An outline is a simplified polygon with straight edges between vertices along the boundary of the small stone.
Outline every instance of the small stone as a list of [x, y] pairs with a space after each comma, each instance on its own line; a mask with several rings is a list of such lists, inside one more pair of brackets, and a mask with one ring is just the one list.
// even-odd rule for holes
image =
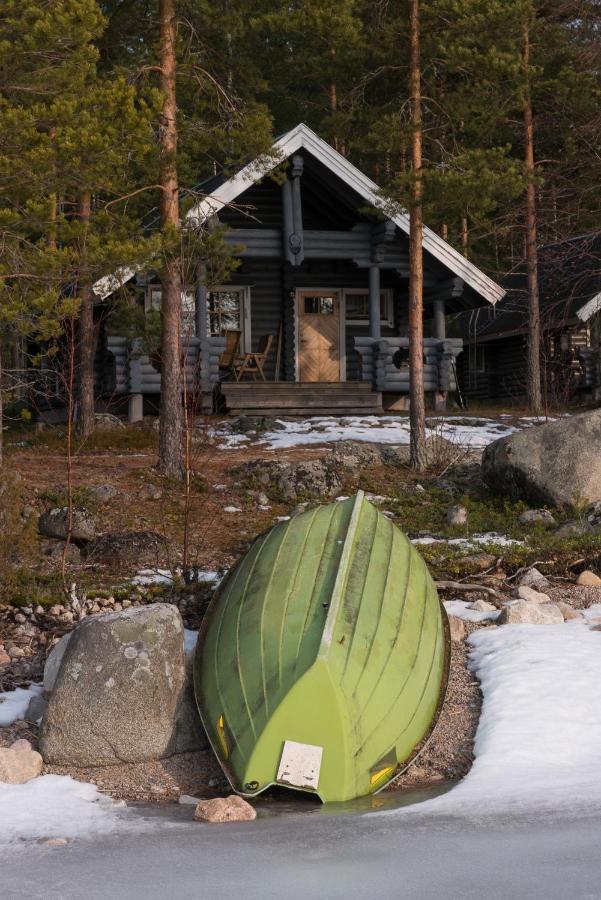
[[75, 617], [73, 612], [68, 610], [62, 614], [61, 618], [64, 622], [71, 623], [74, 621]]
[[0, 748], [0, 782], [17, 785], [25, 783], [40, 775], [43, 767], [43, 760], [41, 755], [35, 751], [24, 749], [15, 751], [11, 748]]
[[19, 739], [12, 744], [9, 748], [12, 752], [32, 751], [33, 747], [31, 743], [26, 739]]
[[524, 525], [541, 524], [547, 527], [550, 527], [556, 524], [553, 516], [547, 509], [529, 509], [521, 513], [518, 518], [518, 522]]
[[45, 611], [43, 606], [39, 605], [37, 605], [34, 611], [36, 616], [43, 615]]
[[499, 624], [525, 624], [542, 625], [563, 624], [564, 620], [564, 616], [556, 604], [550, 603], [541, 604], [528, 602], [522, 599], [518, 599], [504, 607], [498, 620]]
[[259, 506], [269, 506], [270, 501], [268, 497], [264, 492], [260, 492], [256, 497], [256, 501]]
[[102, 504], [108, 503], [117, 496], [119, 492], [117, 488], [110, 484], [102, 484], [98, 485], [95, 485], [88, 487], [88, 493], [94, 497], [96, 501]]
[[562, 613], [565, 621], [582, 621], [584, 617], [581, 612], [575, 609], [568, 604], [563, 601], [558, 601], [556, 604]]
[[17, 613], [14, 617], [15, 622], [16, 622], [20, 624], [24, 624], [27, 620], [26, 616], [21, 613]]
[[41, 840], [41, 844], [45, 846], [64, 846], [68, 844], [67, 839], [63, 838], [49, 838], [42, 841]]
[[520, 599], [533, 603], [541, 604], [544, 603], [549, 603], [551, 598], [546, 594], [538, 591], [533, 588], [526, 585], [521, 584], [516, 588], [515, 596]]
[[425, 490], [424, 486], [419, 483], [417, 483], [414, 488], [415, 491], [418, 492], [425, 492]]
[[53, 605], [49, 610], [49, 614], [56, 617], [60, 616], [65, 610], [63, 606], [61, 605]]
[[543, 590], [551, 585], [547, 578], [536, 568], [532, 567], [525, 572], [521, 577], [518, 584], [533, 587], [538, 590]]
[[9, 663], [10, 663], [11, 658], [7, 652], [3, 650], [0, 650], [0, 667], [5, 666]]
[[589, 570], [584, 570], [578, 577], [576, 583], [577, 585], [582, 586], [598, 587], [601, 586], [601, 578], [593, 572]]
[[469, 608], [475, 611], [480, 612], [492, 612], [496, 611], [496, 607], [492, 604], [486, 601], [481, 598], [479, 598], [471, 604]]
[[23, 648], [16, 646], [11, 646], [8, 652], [11, 659], [18, 659], [22, 658], [27, 654]]
[[231, 795], [225, 798], [217, 798], [209, 800], [201, 800], [195, 808], [194, 817], [195, 821], [202, 821], [212, 823], [221, 823], [239, 821], [251, 821], [257, 818], [256, 810], [244, 799], [236, 795]]
[[555, 535], [560, 538], [566, 538], [582, 536], [593, 532], [593, 528], [587, 521], [579, 520], [569, 520], [561, 525], [555, 532]]
[[456, 616], [449, 615], [448, 618], [451, 640], [458, 643], [464, 641], [466, 634], [466, 630], [464, 621]]
[[468, 518], [468, 511], [464, 506], [458, 505], [452, 505], [447, 511], [446, 519], [449, 526], [463, 526], [467, 524]]

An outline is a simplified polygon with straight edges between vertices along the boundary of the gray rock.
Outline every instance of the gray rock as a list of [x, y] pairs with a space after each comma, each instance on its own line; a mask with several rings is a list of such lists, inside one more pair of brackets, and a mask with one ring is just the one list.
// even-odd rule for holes
[[594, 503], [586, 510], [585, 517], [588, 522], [594, 529], [601, 528], [601, 501]]
[[547, 509], [529, 509], [521, 513], [518, 518], [519, 523], [524, 525], [539, 524], [549, 527], [555, 525], [555, 520], [552, 514]]
[[468, 511], [464, 506], [458, 505], [454, 505], [448, 508], [446, 516], [447, 524], [451, 526], [463, 526], [467, 524], [468, 518]]
[[555, 535], [560, 538], [566, 538], [583, 536], [593, 532], [592, 526], [586, 520], [570, 520], [565, 522], [555, 530]]
[[53, 690], [61, 663], [68, 644], [73, 632], [69, 632], [63, 635], [53, 648], [46, 660], [43, 676], [43, 684], [44, 692], [48, 694]]
[[525, 572], [520, 578], [519, 583], [521, 585], [533, 587], [537, 590], [541, 590], [544, 591], [547, 587], [551, 587], [551, 583], [549, 581], [536, 567], [532, 567]]
[[[67, 541], [48, 540], [43, 542], [41, 547], [43, 554], [54, 559], [62, 559]], [[79, 564], [81, 561], [81, 552], [79, 547], [75, 544], [70, 542], [67, 547], [67, 552], [66, 557], [68, 562], [72, 564]]]
[[549, 505], [568, 509], [586, 502], [591, 503], [601, 499], [601, 408], [576, 416], [560, 419], [550, 424], [529, 428], [494, 442], [484, 450], [482, 461], [482, 477], [489, 487], [501, 494], [542, 506]]
[[95, 422], [96, 428], [101, 430], [106, 429], [125, 429], [125, 425], [123, 421], [113, 414], [107, 413], [95, 413]]
[[172, 755], [178, 747], [178, 730], [186, 685], [183, 645], [183, 623], [175, 607], [164, 604], [156, 604], [95, 617], [86, 618], [75, 628], [64, 652], [40, 733], [40, 749], [46, 761], [58, 765], [103, 765], [159, 759]]
[[107, 484], [94, 485], [87, 488], [88, 494], [92, 495], [99, 503], [104, 504], [109, 502], [119, 495], [119, 490], [113, 485], [106, 483]]
[[175, 719], [175, 727], [172, 745], [172, 753], [181, 753], [208, 749], [210, 745], [199, 716], [194, 691], [194, 649], [185, 655], [185, 683], [184, 690], [181, 695]]
[[563, 624], [564, 620], [564, 616], [556, 604], [550, 603], [541, 604], [531, 603], [521, 599], [512, 602], [504, 607], [498, 620], [499, 624], [532, 624], [536, 625], [557, 624]]
[[546, 594], [539, 591], [530, 586], [521, 583], [516, 590], [515, 596], [520, 599], [533, 603], [541, 604], [542, 603], [549, 603], [551, 598]]
[[464, 571], [470, 574], [482, 573], [491, 569], [497, 563], [497, 557], [491, 554], [484, 552], [466, 555], [460, 559], [461, 566]]
[[[67, 536], [67, 507], [53, 509], [41, 515], [38, 522], [38, 529], [42, 535], [60, 540], [65, 540]], [[72, 528], [71, 539], [76, 542], [84, 544], [93, 540], [96, 533], [96, 522], [94, 516], [85, 509], [72, 509]]]
[[25, 721], [34, 724], [38, 724], [41, 719], [42, 719], [47, 707], [47, 701], [43, 696], [35, 695], [30, 701], [24, 717]]
[[167, 543], [164, 537], [158, 533], [150, 531], [127, 531], [105, 533], [86, 546], [86, 556], [96, 562], [100, 562], [115, 566], [120, 566], [134, 565], [138, 567], [155, 565], [161, 567], [167, 563], [168, 552]]

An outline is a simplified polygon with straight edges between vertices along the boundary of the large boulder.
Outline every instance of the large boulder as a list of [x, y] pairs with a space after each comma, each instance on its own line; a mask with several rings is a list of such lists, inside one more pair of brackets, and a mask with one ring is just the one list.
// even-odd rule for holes
[[[41, 515], [38, 522], [38, 527], [40, 534], [55, 539], [66, 540], [68, 532], [68, 511], [67, 507], [51, 509]], [[93, 540], [96, 533], [96, 522], [94, 517], [88, 510], [73, 508], [71, 519], [71, 540], [77, 543], [84, 544]]]
[[125, 531], [121, 532], [108, 532], [99, 536], [86, 547], [86, 556], [92, 561], [119, 568], [129, 567], [135, 569], [146, 566], [163, 566], [167, 564], [169, 554], [166, 538], [160, 534], [152, 531]]
[[46, 761], [56, 765], [106, 765], [166, 758], [174, 753], [206, 746], [197, 713], [192, 707], [185, 669], [183, 624], [177, 608], [164, 604], [154, 604], [85, 619], [73, 631], [63, 651], [40, 733], [40, 749]]
[[601, 499], [601, 409], [575, 416], [563, 418], [547, 425], [529, 428], [494, 442], [485, 449], [482, 460], [482, 475], [485, 482], [494, 491], [541, 506], [550, 505], [567, 509]]

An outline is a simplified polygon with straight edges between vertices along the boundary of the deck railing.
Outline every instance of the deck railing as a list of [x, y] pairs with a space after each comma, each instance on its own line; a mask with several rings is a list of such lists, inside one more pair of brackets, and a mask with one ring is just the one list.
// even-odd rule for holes
[[[355, 347], [361, 358], [361, 380], [370, 382], [376, 390], [383, 392], [409, 393], [409, 339], [405, 337], [389, 337], [378, 339], [366, 337], [356, 337]], [[463, 350], [463, 340], [454, 338], [447, 339], [425, 338], [424, 343], [424, 387], [427, 392], [447, 392], [456, 390], [456, 358]]]

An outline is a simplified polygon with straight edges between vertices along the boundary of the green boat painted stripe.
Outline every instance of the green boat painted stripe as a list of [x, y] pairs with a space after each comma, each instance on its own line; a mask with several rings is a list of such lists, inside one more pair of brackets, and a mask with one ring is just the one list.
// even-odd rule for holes
[[318, 657], [323, 658], [328, 656], [334, 635], [334, 630], [344, 597], [344, 591], [348, 577], [349, 564], [353, 550], [364, 497], [364, 491], [358, 491], [353, 506], [353, 510], [345, 538], [332, 595], [332, 598], [328, 612], [319, 651]]
[[[363, 597], [368, 580], [376, 547], [375, 537], [377, 532], [379, 520], [377, 513], [372, 516], [372, 528], [370, 533], [371, 537], [368, 560], [361, 574], [361, 587], [360, 596]], [[348, 666], [353, 657], [353, 646], [356, 636], [360, 613], [360, 602], [356, 614], [353, 618], [353, 623], [350, 636], [347, 645], [347, 650], [342, 675], [343, 680], [348, 668]], [[370, 510], [370, 505], [362, 503], [360, 515], [363, 516]], [[348, 582], [355, 566], [351, 563], [347, 580], [346, 586], [348, 586]]]

